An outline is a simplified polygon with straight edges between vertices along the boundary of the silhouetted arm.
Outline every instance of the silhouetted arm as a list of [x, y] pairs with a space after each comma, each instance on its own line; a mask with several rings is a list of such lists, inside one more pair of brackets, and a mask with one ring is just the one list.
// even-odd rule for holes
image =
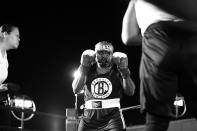
[[169, 13], [186, 20], [192, 21], [196, 23], [197, 21], [197, 0], [144, 0], [151, 3], [155, 5]]
[[137, 22], [135, 10], [134, 6], [135, 4], [135, 0], [132, 0], [130, 1], [124, 16], [123, 18], [122, 25], [122, 31], [121, 35], [122, 41], [125, 45], [137, 45], [141, 44], [141, 41], [142, 37], [141, 36], [139, 27]]

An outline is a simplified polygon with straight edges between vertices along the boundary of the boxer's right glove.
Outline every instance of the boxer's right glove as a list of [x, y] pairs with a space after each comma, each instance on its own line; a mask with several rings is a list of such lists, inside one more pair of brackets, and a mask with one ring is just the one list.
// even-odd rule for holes
[[81, 63], [80, 68], [81, 72], [83, 73], [87, 73], [87, 72], [91, 66], [95, 61], [95, 51], [90, 49], [85, 50], [83, 53], [82, 52], [80, 63]]

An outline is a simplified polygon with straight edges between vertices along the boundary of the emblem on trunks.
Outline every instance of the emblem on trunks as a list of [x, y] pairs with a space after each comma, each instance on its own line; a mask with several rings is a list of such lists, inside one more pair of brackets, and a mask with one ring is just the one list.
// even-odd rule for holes
[[92, 101], [92, 107], [95, 108], [102, 108], [102, 102], [100, 101]]
[[92, 95], [96, 98], [106, 98], [111, 94], [112, 90], [112, 85], [110, 81], [106, 78], [97, 78], [93, 80], [91, 84], [91, 91]]

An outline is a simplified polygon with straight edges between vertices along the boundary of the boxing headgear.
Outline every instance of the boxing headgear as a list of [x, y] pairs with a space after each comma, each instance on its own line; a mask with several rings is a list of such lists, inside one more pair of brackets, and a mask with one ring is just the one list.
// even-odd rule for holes
[[[95, 51], [97, 55], [96, 56], [96, 60], [101, 67], [107, 67], [111, 65], [111, 61], [113, 52], [114, 49], [112, 44], [108, 42], [104, 41], [100, 42], [95, 45]], [[105, 55], [104, 51], [105, 52], [109, 52], [109, 55]], [[103, 52], [104, 53], [99, 53], [99, 52]]]
[[104, 41], [102, 42], [100, 42], [95, 45], [95, 52], [102, 51], [107, 51], [113, 53], [114, 48], [113, 47], [111, 43]]

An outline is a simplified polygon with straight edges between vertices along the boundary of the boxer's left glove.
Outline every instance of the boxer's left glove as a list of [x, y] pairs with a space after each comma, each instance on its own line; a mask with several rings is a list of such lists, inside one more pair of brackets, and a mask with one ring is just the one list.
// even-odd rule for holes
[[116, 64], [118, 69], [121, 74], [121, 76], [124, 78], [128, 78], [126, 77], [130, 76], [130, 71], [128, 67], [128, 58], [126, 54], [121, 52], [114, 52], [113, 54], [113, 58], [112, 59], [115, 64]]

